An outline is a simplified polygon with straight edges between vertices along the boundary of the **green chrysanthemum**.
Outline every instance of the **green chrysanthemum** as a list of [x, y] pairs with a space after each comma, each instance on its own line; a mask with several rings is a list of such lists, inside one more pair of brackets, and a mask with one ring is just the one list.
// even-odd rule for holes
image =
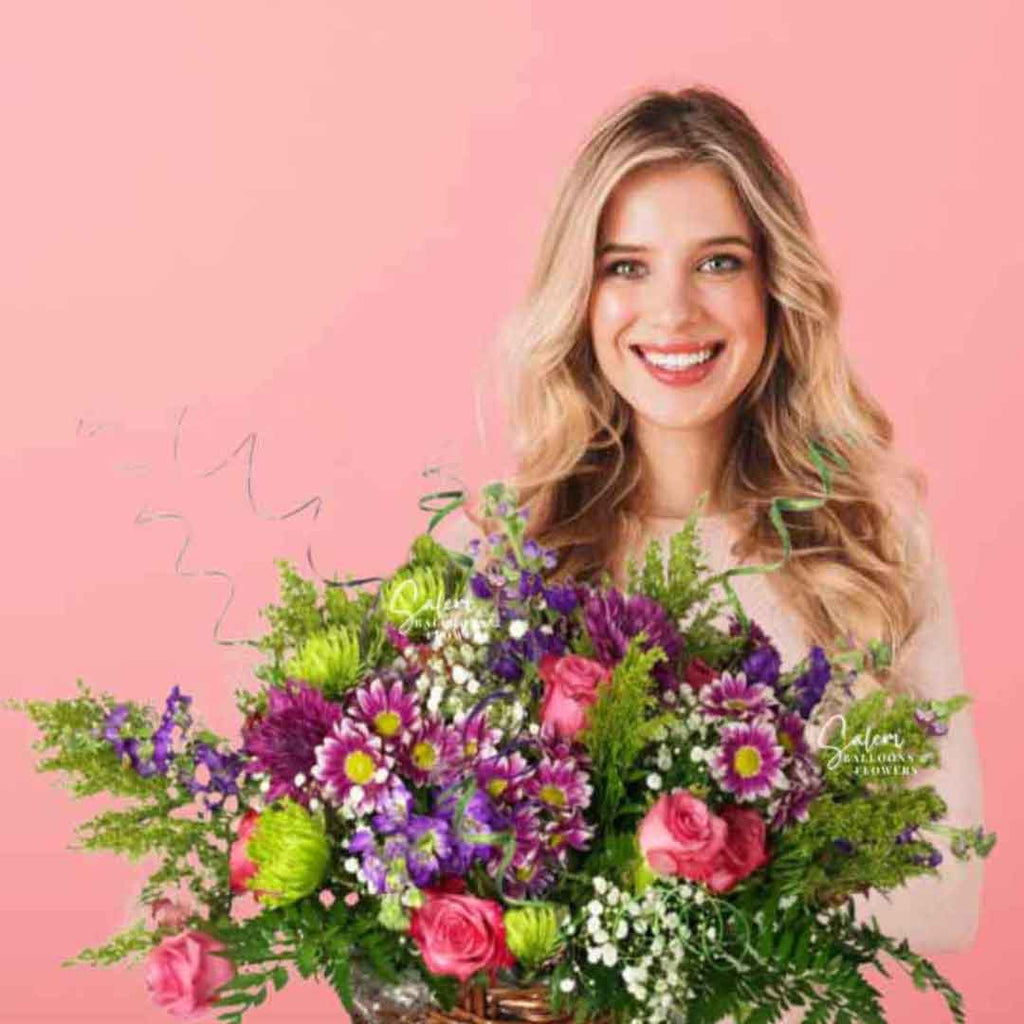
[[538, 967], [557, 954], [561, 949], [563, 942], [555, 907], [550, 904], [540, 904], [507, 910], [504, 915], [507, 947], [526, 968]]
[[354, 632], [343, 626], [335, 626], [323, 632], [311, 634], [299, 651], [285, 666], [285, 674], [302, 680], [322, 690], [329, 696], [338, 694], [353, 685], [359, 678], [361, 658], [358, 636]]
[[260, 815], [247, 846], [248, 857], [257, 865], [258, 871], [250, 880], [249, 887], [259, 892], [259, 901], [271, 907], [283, 906], [308, 896], [320, 886], [328, 869], [330, 849], [323, 822], [287, 796], [267, 807]]
[[411, 632], [428, 628], [435, 622], [445, 599], [445, 589], [442, 577], [432, 567], [421, 567], [402, 569], [383, 586], [381, 596], [381, 605], [388, 620], [403, 631]]

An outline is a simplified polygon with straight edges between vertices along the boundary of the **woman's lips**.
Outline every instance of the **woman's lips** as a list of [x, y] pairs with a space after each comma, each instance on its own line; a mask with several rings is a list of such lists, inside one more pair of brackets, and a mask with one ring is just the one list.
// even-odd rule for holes
[[[725, 346], [724, 342], [718, 341], [711, 345], [712, 355], [704, 362], [680, 369], [671, 369], [657, 366], [646, 358], [644, 354], [645, 349], [641, 346], [631, 346], [631, 349], [647, 371], [657, 380], [671, 386], [690, 386], [701, 382], [710, 374], [716, 365], [719, 357]], [[696, 352], [705, 350], [710, 346], [705, 345], [678, 345], [666, 347], [651, 347], [646, 350], [661, 353]]]

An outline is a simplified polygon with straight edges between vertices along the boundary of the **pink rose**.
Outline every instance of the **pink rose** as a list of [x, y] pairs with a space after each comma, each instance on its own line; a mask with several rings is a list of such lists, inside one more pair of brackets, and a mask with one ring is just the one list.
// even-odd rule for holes
[[163, 940], [152, 951], [147, 958], [145, 982], [154, 1002], [175, 1017], [187, 1020], [202, 1016], [216, 1001], [215, 992], [234, 976], [235, 970], [230, 960], [217, 952], [224, 949], [223, 944], [206, 933], [198, 931], [186, 931]]
[[731, 805], [722, 809], [721, 815], [728, 825], [725, 842], [719, 852], [706, 880], [710, 888], [717, 893], [724, 893], [733, 887], [736, 883], [769, 861], [765, 846], [765, 824], [760, 814], [752, 809]]
[[151, 906], [151, 914], [158, 927], [167, 929], [171, 931], [181, 931], [186, 925], [191, 912], [190, 907], [183, 901], [172, 900], [168, 898], [158, 898]]
[[689, 661], [685, 668], [685, 681], [694, 691], [698, 691], [706, 684], [712, 682], [717, 678], [717, 672], [702, 659], [697, 657]]
[[249, 809], [245, 813], [239, 826], [237, 840], [232, 844], [229, 855], [229, 872], [231, 891], [236, 894], [244, 894], [250, 891], [247, 885], [248, 880], [257, 873], [259, 867], [247, 856], [247, 844], [259, 816], [255, 810]]
[[479, 970], [494, 972], [497, 968], [514, 966], [515, 959], [507, 948], [501, 907], [495, 902], [466, 895], [425, 890], [426, 902], [412, 913], [410, 934], [420, 951], [429, 970], [435, 974], [453, 976], [464, 982]]
[[590, 659], [579, 655], [556, 656], [546, 653], [539, 663], [538, 672], [545, 685], [545, 690], [540, 712], [543, 730], [564, 739], [572, 739], [586, 724], [586, 709], [596, 701], [598, 688], [610, 679], [610, 670]]
[[650, 867], [659, 874], [682, 876], [692, 880], [704, 881], [726, 840], [727, 824], [724, 819], [713, 814], [704, 802], [684, 789], [662, 795], [642, 821], [638, 835], [640, 847]]

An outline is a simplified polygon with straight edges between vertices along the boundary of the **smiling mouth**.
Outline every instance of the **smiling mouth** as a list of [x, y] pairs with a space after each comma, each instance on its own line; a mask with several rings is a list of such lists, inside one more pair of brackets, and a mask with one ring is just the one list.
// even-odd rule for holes
[[655, 348], [646, 349], [638, 345], [631, 345], [630, 349], [637, 357], [650, 366], [666, 370], [683, 370], [702, 365], [715, 359], [725, 349], [725, 342], [717, 341], [700, 349], [683, 352], [668, 352]]

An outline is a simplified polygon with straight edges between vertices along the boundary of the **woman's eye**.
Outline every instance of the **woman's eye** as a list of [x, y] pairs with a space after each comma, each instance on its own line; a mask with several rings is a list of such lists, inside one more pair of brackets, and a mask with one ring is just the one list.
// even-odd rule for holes
[[618, 268], [625, 267], [640, 267], [638, 261], [626, 259], [613, 262], [606, 267], [606, 274], [613, 276], [622, 276], [629, 277], [634, 276], [631, 274], [623, 274], [618, 272]]
[[716, 260], [721, 260], [732, 261], [733, 266], [725, 269], [740, 269], [743, 265], [743, 261], [739, 258], [729, 254], [718, 254], [708, 258], [704, 263], [709, 263]]

